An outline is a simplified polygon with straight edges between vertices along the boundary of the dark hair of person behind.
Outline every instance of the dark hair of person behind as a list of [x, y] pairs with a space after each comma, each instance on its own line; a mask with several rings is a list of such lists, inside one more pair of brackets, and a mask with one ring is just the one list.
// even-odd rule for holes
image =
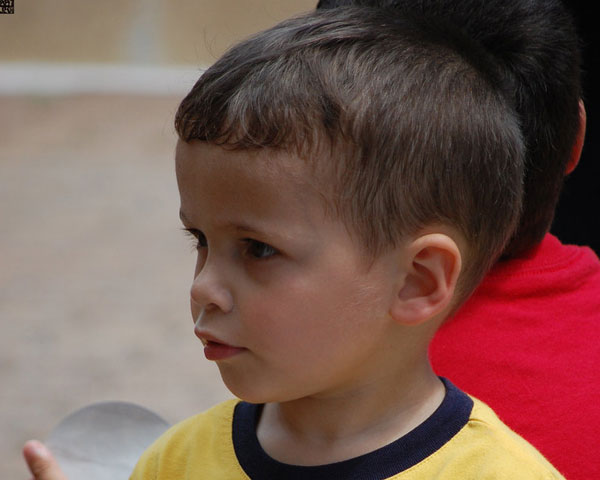
[[600, 216], [597, 212], [600, 201], [600, 189], [598, 185], [600, 177], [600, 92], [598, 86], [600, 82], [600, 35], [597, 16], [591, 15], [589, 1], [579, 0], [566, 0], [565, 4], [574, 15], [582, 43], [582, 71], [583, 97], [587, 114], [587, 124], [585, 140], [580, 162], [574, 172], [567, 177], [556, 211], [551, 231], [565, 243], [589, 246], [595, 250], [596, 254], [600, 256]]
[[502, 255], [507, 258], [516, 256], [539, 243], [550, 228], [563, 183], [567, 164], [579, 124], [578, 102], [581, 96], [580, 62], [580, 46], [573, 19], [560, 0], [320, 0], [316, 9], [329, 9], [352, 5], [358, 5], [393, 9], [400, 15], [409, 14], [443, 18], [461, 28], [468, 36], [482, 44], [495, 59], [504, 81], [510, 84], [527, 148], [527, 156], [523, 213], [518, 230]]
[[381, 9], [347, 8], [308, 14], [282, 23], [233, 47], [203, 74], [177, 110], [175, 126], [182, 141], [200, 140], [230, 148], [268, 148], [289, 150], [316, 167], [315, 181], [335, 213], [372, 256], [431, 224], [447, 224], [461, 231], [469, 245], [462, 285], [466, 296], [496, 259], [513, 232], [520, 214], [524, 149], [518, 123], [503, 84], [485, 50], [444, 21], [423, 22], [421, 18], [404, 18]]

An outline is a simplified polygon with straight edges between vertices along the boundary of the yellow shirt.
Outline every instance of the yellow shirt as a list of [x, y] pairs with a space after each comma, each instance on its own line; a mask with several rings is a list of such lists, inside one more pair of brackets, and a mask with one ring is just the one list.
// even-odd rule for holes
[[130, 480], [237, 480], [352, 479], [384, 480], [447, 479], [473, 480], [492, 479], [559, 479], [563, 478], [535, 449], [500, 421], [491, 409], [481, 402], [468, 396], [444, 379], [447, 391], [446, 398], [438, 410], [420, 426], [392, 444], [358, 458], [325, 466], [303, 467], [282, 464], [268, 457], [257, 442], [254, 426], [260, 407], [235, 400], [230, 400], [177, 424], [160, 437], [142, 456], [132, 475]]

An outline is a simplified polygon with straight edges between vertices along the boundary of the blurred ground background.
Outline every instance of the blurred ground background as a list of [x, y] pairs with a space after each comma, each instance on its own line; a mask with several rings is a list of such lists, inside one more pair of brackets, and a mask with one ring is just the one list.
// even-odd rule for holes
[[[148, 407], [173, 423], [227, 397], [215, 367], [204, 359], [199, 342], [194, 336], [188, 309], [188, 290], [195, 260], [191, 245], [179, 230], [177, 193], [173, 169], [174, 132], [171, 121], [181, 95], [98, 94], [84, 91], [76, 95], [28, 93], [13, 94], [5, 83], [0, 96], [0, 382], [0, 479], [29, 478], [20, 452], [23, 442], [32, 437], [43, 439], [60, 419], [83, 405], [102, 400], [128, 400]], [[67, 69], [76, 68], [81, 62], [124, 67], [142, 65], [159, 68], [182, 65], [194, 70], [207, 65], [233, 40], [313, 6], [313, 1], [135, 1], [15, 0], [15, 15], [0, 15], [0, 84], [3, 67], [53, 65]]]

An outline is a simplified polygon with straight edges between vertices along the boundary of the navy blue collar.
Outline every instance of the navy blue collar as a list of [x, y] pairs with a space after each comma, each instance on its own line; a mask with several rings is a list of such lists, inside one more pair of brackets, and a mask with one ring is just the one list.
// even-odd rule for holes
[[347, 460], [331, 464], [315, 466], [298, 466], [281, 463], [268, 456], [261, 446], [256, 435], [256, 425], [263, 406], [244, 402], [238, 403], [234, 412], [232, 436], [236, 456], [242, 468], [252, 480], [319, 480], [323, 479], [350, 480], [383, 480], [412, 467], [437, 451], [459, 432], [468, 422], [473, 406], [473, 400], [447, 380], [441, 377], [446, 389], [445, 397], [438, 409], [425, 421], [406, 435], [388, 445], [369, 453]]

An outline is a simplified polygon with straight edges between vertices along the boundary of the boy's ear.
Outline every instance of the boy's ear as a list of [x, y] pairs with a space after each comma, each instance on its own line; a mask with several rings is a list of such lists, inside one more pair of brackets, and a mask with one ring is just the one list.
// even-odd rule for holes
[[403, 325], [416, 325], [427, 321], [443, 311], [450, 304], [453, 297], [461, 267], [461, 253], [456, 243], [450, 236], [439, 233], [422, 235], [406, 247], [406, 266], [404, 282], [400, 286], [389, 312], [393, 320]]
[[579, 125], [576, 137], [571, 150], [571, 155], [565, 171], [565, 175], [571, 174], [577, 166], [579, 162], [584, 144], [587, 119], [586, 112], [583, 100], [580, 99], [579, 104]]

